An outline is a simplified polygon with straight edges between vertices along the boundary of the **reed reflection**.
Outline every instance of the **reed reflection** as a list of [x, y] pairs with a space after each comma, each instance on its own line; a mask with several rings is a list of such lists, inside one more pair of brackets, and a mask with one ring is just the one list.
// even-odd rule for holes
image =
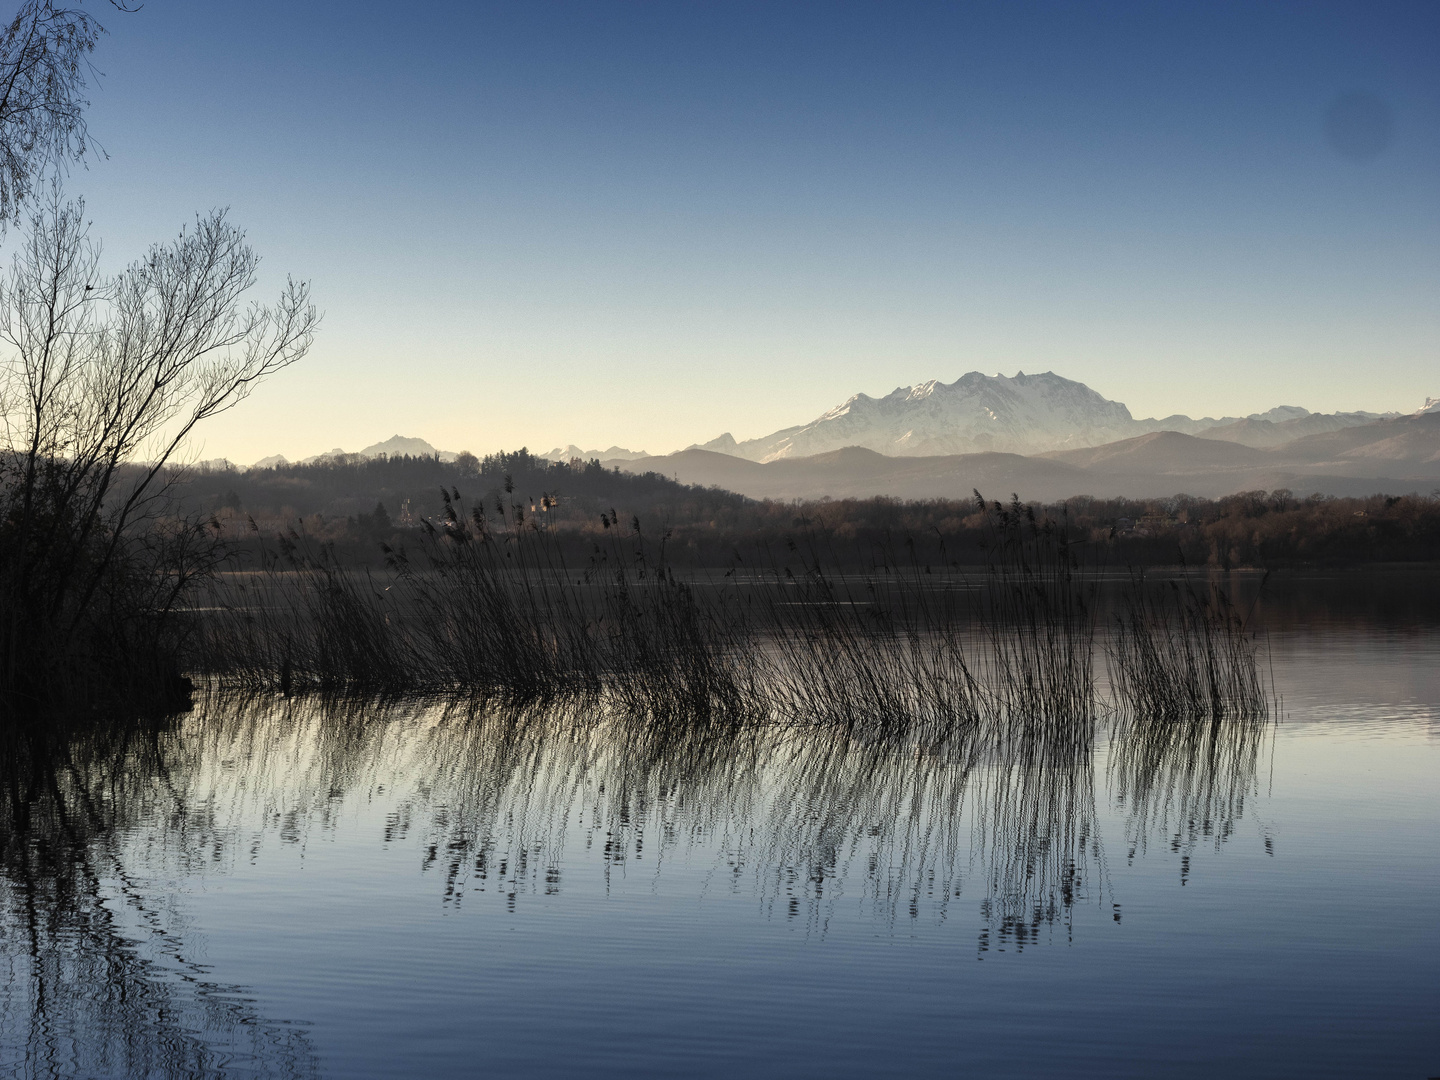
[[[1171, 852], [1180, 855], [1180, 881], [1185, 885], [1191, 873], [1191, 855], [1202, 843], [1210, 843], [1217, 850], [1234, 836], [1238, 822], [1245, 816], [1247, 801], [1260, 796], [1265, 751], [1274, 734], [1275, 719], [1267, 713], [1246, 712], [1179, 720], [1151, 715], [1124, 718], [1118, 722], [1111, 744], [1108, 769], [1116, 803], [1127, 811], [1125, 840], [1129, 860], [1145, 853], [1151, 838], [1161, 838]], [[1273, 854], [1273, 839], [1261, 829], [1266, 854]]]
[[10, 730], [0, 744], [0, 947], [6, 974], [0, 993], [0, 1055], [13, 1076], [63, 1075], [144, 1077], [311, 1076], [318, 1070], [301, 1029], [262, 1019], [240, 988], [218, 983], [195, 957], [194, 943], [169, 897], [148, 886], [155, 867], [136, 854], [133, 838], [141, 835], [140, 849], [166, 849], [167, 859], [184, 864], [208, 858], [196, 842], [212, 832], [190, 828], [194, 808], [174, 781], [168, 733], [151, 725], [93, 723], [67, 733]]
[[704, 888], [756, 895], [769, 916], [797, 920], [823, 935], [843, 897], [888, 926], [922, 918], [943, 920], [966, 890], [980, 903], [987, 927], [981, 950], [1028, 944], [1046, 924], [1067, 923], [1072, 905], [1099, 892], [1093, 766], [1095, 718], [1043, 719], [995, 733], [968, 727], [956, 739], [920, 741], [818, 726], [655, 723], [606, 707], [421, 704], [387, 706], [259, 699], [214, 709], [175, 743], [190, 750], [188, 804], [206, 808], [213, 851], [256, 852], [266, 842], [299, 842], [307, 828], [329, 828], [345, 798], [388, 800], [382, 842], [418, 846], [422, 870], [443, 875], [443, 903], [457, 906], [491, 893], [512, 909], [529, 898], [557, 894], [586, 859], [596, 857], [607, 888], [616, 874], [662, 874], [677, 861], [703, 871]]
[[[860, 915], [892, 929], [953, 918], [960, 903], [979, 916], [978, 957], [1073, 937], [1077, 906], [1115, 904], [1097, 810], [1095, 764], [1100, 722], [1090, 709], [984, 713], [942, 735], [937, 725], [749, 723], [714, 717], [684, 723], [599, 697], [549, 705], [267, 697], [210, 699], [192, 714], [161, 725], [93, 725], [69, 736], [11, 735], [3, 748], [4, 842], [0, 908], [9, 978], [4, 992], [3, 1041], [22, 1074], [68, 1072], [152, 1076], [312, 1074], [316, 1068], [301, 1028], [265, 1020], [259, 1008], [193, 960], [195, 943], [167, 897], [187, 874], [234, 871], [267, 850], [356, 827], [351, 809], [381, 805], [375, 841], [417, 852], [417, 872], [440, 877], [437, 902], [453, 908], [498, 902], [511, 911], [572, 890], [618, 887], [622, 877], [677, 878], [683, 888], [757, 898], [763, 913], [823, 937], [839, 915]], [[1125, 842], [1132, 859], [1157, 835], [1184, 859], [1202, 841], [1225, 842], [1248, 807], [1273, 721], [1270, 711], [1228, 707], [1195, 714], [1132, 710], [1117, 713], [1109, 729], [1107, 777], [1126, 813]]]
[[[1151, 587], [1141, 579], [1129, 593], [1108, 652], [1117, 705], [1112, 725], [1108, 769], [1116, 803], [1127, 811], [1126, 838], [1128, 858], [1144, 852], [1150, 836], [1163, 836], [1172, 852], [1180, 855], [1180, 881], [1188, 882], [1191, 856], [1201, 842], [1212, 842], [1217, 849], [1232, 837], [1250, 796], [1258, 795], [1258, 766], [1278, 718], [1279, 703], [1264, 686], [1257, 640], [1228, 598], [1214, 582], [1202, 590], [1189, 581], [1170, 581]], [[1263, 837], [1267, 853], [1274, 853], [1269, 835]]]

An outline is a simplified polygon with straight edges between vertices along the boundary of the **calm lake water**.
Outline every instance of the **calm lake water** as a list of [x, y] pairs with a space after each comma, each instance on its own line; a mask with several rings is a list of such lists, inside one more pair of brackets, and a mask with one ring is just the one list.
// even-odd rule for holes
[[364, 707], [267, 698], [206, 704], [154, 738], [67, 747], [7, 765], [6, 852], [1, 887], [0, 1073], [11, 1075], [637, 1076], [1438, 1076], [1440, 1071], [1440, 623], [1435, 574], [1282, 575], [1263, 599], [1281, 720], [1143, 740], [1100, 723], [1089, 752], [962, 761], [816, 735], [660, 736], [591, 712], [483, 713], [432, 703]]

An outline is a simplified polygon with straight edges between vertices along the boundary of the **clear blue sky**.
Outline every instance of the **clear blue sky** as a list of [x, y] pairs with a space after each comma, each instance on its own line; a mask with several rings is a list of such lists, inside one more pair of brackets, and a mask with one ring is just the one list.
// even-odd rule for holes
[[117, 265], [207, 207], [227, 204], [264, 256], [269, 293], [288, 272], [311, 280], [327, 320], [313, 353], [207, 432], [203, 453], [247, 462], [272, 451], [296, 456], [413, 433], [447, 449], [617, 444], [665, 451], [730, 430], [741, 439], [809, 419], [848, 396], [961, 373], [1053, 369], [1127, 403], [1136, 415], [1243, 413], [1285, 403], [1313, 408], [1413, 409], [1440, 390], [1440, 3], [546, 4], [205, 3], [150, 0], [133, 16], [90, 1], [107, 26], [90, 126], [111, 157], [71, 176]]

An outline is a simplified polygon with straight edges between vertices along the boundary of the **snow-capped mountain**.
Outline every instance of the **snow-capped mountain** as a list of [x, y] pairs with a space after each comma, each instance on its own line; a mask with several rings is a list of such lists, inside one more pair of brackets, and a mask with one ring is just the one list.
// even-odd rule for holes
[[[363, 448], [355, 456], [368, 459], [384, 455], [388, 457], [410, 456], [415, 457], [437, 457], [440, 461], [450, 462], [456, 460], [457, 453], [438, 450], [424, 439], [402, 436], [397, 434], [386, 440]], [[330, 459], [340, 459], [352, 456], [342, 448], [338, 448], [302, 459], [298, 464], [310, 464]], [[255, 463], [252, 468], [261, 469], [291, 464], [285, 456], [277, 454], [265, 457]]]
[[849, 446], [860, 446], [893, 456], [941, 455], [991, 450], [1026, 453], [1107, 442], [1133, 434], [1135, 422], [1125, 405], [1108, 400], [1085, 385], [1048, 372], [1036, 375], [992, 376], [971, 372], [949, 385], [936, 380], [909, 387], [901, 387], [878, 399], [860, 393], [808, 424], [782, 430], [762, 438], [737, 443], [728, 433], [700, 447], [762, 462], [823, 453]]
[[424, 439], [413, 437], [405, 437], [397, 434], [387, 440], [363, 448], [357, 453], [364, 458], [374, 458], [383, 454], [389, 457], [409, 456], [414, 457], [437, 457], [442, 461], [454, 461], [457, 455], [453, 452], [438, 450]]
[[1357, 413], [1334, 414], [1321, 420], [1300, 406], [1282, 406], [1246, 417], [1135, 419], [1124, 404], [1107, 399], [1084, 384], [1047, 372], [1031, 375], [1020, 372], [1011, 377], [970, 372], [950, 384], [935, 381], [899, 388], [879, 399], [860, 393], [808, 424], [783, 429], [765, 437], [737, 442], [730, 433], [693, 447], [764, 462], [824, 453], [855, 445], [893, 456], [922, 456], [997, 451], [1026, 454], [1092, 446], [1162, 430], [1198, 435], [1217, 428], [1215, 437], [1235, 442], [1271, 445], [1283, 436], [1290, 437], [1371, 422], [1381, 414]]
[[583, 450], [573, 443], [565, 447], [553, 449], [546, 454], [537, 455], [543, 459], [567, 463], [577, 458], [584, 461], [595, 459], [604, 460], [634, 460], [650, 456], [644, 451], [634, 451], [614, 445], [605, 450]]

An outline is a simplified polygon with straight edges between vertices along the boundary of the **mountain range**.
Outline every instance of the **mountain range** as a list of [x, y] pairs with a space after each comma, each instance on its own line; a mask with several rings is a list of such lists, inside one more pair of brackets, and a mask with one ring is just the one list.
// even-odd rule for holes
[[577, 459], [584, 461], [597, 460], [633, 460], [652, 456], [643, 451], [634, 451], [616, 446], [612, 446], [605, 450], [583, 450], [575, 444], [570, 444], [564, 447], [558, 447], [538, 456], [551, 461], [567, 462]]
[[730, 433], [688, 449], [708, 450], [763, 463], [787, 458], [813, 456], [857, 445], [889, 456], [930, 456], [1001, 451], [1025, 455], [1092, 446], [1159, 431], [1198, 435], [1255, 447], [1276, 446], [1302, 436], [1370, 423], [1388, 414], [1361, 412], [1314, 414], [1299, 406], [1282, 406], [1248, 416], [1193, 419], [1183, 415], [1136, 420], [1124, 404], [1108, 399], [1085, 385], [1050, 372], [1009, 377], [971, 372], [948, 384], [935, 380], [895, 390], [879, 399], [859, 393], [807, 424], [785, 428], [762, 437], [737, 442]]
[[1440, 488], [1440, 409], [1301, 436], [1268, 448], [1171, 431], [1152, 432], [1103, 444], [1028, 456], [994, 451], [965, 454], [889, 456], [858, 446], [761, 462], [695, 447], [668, 456], [603, 462], [628, 473], [657, 472], [685, 483], [720, 487], [756, 498], [801, 499], [887, 496], [900, 499], [969, 498], [974, 488], [993, 498], [1016, 492], [1026, 499], [1049, 501], [1079, 495], [1140, 498], [1187, 494], [1212, 498], [1247, 490], [1287, 488], [1299, 494], [1351, 495], [1427, 493]]
[[[623, 448], [584, 450], [572, 444], [539, 456], [557, 461], [594, 460], [629, 473], [658, 472], [686, 483], [720, 487], [756, 498], [888, 497], [913, 499], [968, 497], [972, 489], [1049, 500], [1078, 495], [1144, 497], [1182, 493], [1213, 497], [1244, 490], [1285, 488], [1338, 495], [1429, 491], [1440, 483], [1440, 399], [1430, 398], [1413, 414], [1355, 412], [1317, 413], [1290, 404], [1246, 416], [1134, 418], [1125, 405], [1053, 372], [1009, 377], [972, 372], [949, 384], [936, 381], [900, 388], [878, 399], [859, 393], [813, 421], [740, 442], [729, 434], [663, 457]], [[455, 459], [422, 439], [396, 436], [358, 451], [361, 457], [408, 455]], [[277, 455], [256, 463], [261, 468], [287, 462]], [[304, 460], [313, 461], [344, 454], [339, 449]]]
[[[424, 439], [397, 435], [387, 440], [366, 447], [355, 454], [361, 458], [373, 458], [382, 455], [389, 457], [403, 456], [420, 457], [437, 457], [442, 461], [454, 461], [458, 455], [454, 452], [438, 450]], [[309, 464], [329, 458], [347, 457], [348, 453], [339, 447], [329, 451], [302, 459], [298, 464]], [[261, 469], [291, 464], [284, 456], [279, 454], [266, 457], [254, 463], [252, 467]]]

